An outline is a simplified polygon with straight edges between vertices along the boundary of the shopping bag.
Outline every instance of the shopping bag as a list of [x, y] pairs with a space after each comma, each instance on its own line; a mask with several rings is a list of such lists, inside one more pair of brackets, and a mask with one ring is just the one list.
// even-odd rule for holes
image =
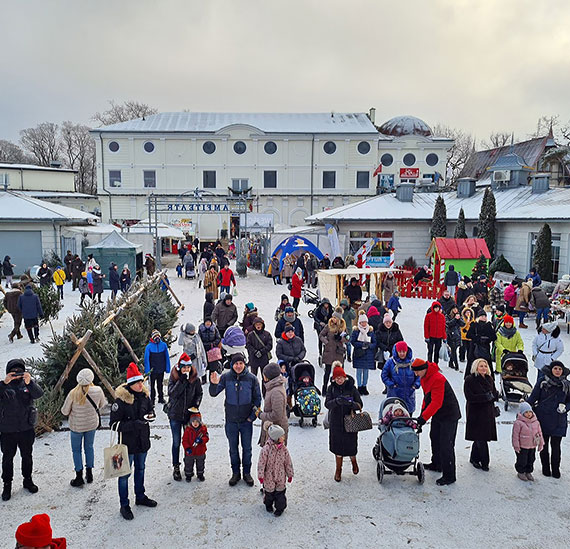
[[222, 355], [221, 351], [219, 347], [213, 347], [213, 348], [207, 351], [207, 359], [208, 363], [217, 361], [222, 359]]
[[234, 286], [233, 288], [232, 295], [235, 296], [233, 297], [238, 296], [238, 291], [236, 286]]
[[439, 354], [439, 359], [446, 362], [449, 362], [450, 358], [449, 349], [447, 344], [442, 344]]
[[122, 435], [114, 429], [111, 429], [110, 447], [104, 449], [104, 479], [111, 479], [128, 475], [131, 473], [127, 446], [122, 444]]
[[353, 433], [372, 429], [372, 420], [370, 416], [367, 412], [363, 411], [357, 412], [354, 411], [344, 417], [344, 421], [345, 431]]
[[329, 412], [328, 410], [323, 420], [323, 427], [325, 430], [329, 429], [330, 425]]

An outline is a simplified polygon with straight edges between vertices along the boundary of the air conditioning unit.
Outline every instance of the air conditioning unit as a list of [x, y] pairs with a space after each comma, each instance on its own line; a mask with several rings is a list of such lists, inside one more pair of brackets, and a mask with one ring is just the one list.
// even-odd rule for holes
[[502, 171], [494, 171], [493, 174], [493, 181], [495, 182], [506, 181], [510, 181], [511, 175], [511, 171], [509, 170], [506, 170]]

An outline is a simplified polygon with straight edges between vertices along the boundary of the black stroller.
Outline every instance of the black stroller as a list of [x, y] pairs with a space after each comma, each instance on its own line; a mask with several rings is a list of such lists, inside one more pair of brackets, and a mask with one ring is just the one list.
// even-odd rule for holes
[[315, 305], [315, 308], [308, 312], [308, 317], [313, 318], [314, 313], [321, 301], [320, 295], [318, 290], [316, 291], [307, 288], [303, 288], [302, 292], [302, 298], [304, 303], [311, 305]]
[[196, 277], [195, 264], [193, 256], [189, 256], [191, 257], [187, 258], [184, 264], [185, 278], [188, 279], [193, 279]]
[[[313, 365], [306, 360], [296, 364], [291, 368], [290, 377], [290, 393], [294, 395], [295, 401], [293, 408], [293, 413], [300, 418], [299, 423], [300, 427], [303, 427], [305, 418], [312, 418], [312, 426], [317, 427], [317, 417], [321, 410], [321, 402], [318, 389], [314, 386], [315, 374], [315, 370]], [[306, 377], [310, 378], [307, 384], [301, 380]]]
[[505, 351], [502, 355], [500, 381], [500, 396], [505, 401], [504, 408], [506, 412], [509, 408], [509, 404], [518, 404], [527, 399], [533, 388], [528, 379], [528, 361], [523, 352], [513, 352]]

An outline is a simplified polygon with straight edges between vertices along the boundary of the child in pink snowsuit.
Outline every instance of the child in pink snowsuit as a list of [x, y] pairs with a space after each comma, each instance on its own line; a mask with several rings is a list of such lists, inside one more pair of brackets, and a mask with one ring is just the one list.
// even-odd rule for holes
[[520, 404], [516, 420], [513, 425], [512, 438], [512, 443], [517, 457], [515, 467], [518, 474], [518, 478], [524, 481], [535, 481], [532, 474], [536, 448], [540, 451], [543, 449], [544, 441], [540, 424], [530, 405], [526, 401]]

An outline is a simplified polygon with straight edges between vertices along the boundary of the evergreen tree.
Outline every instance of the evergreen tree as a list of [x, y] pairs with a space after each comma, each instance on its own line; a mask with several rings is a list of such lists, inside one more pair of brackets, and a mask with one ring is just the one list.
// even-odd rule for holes
[[505, 257], [501, 254], [490, 264], [489, 269], [489, 276], [493, 276], [497, 271], [502, 272], [514, 274], [515, 273], [514, 269]]
[[479, 216], [478, 229], [478, 238], [484, 238], [492, 258], [494, 254], [496, 231], [496, 202], [492, 191], [489, 186], [485, 191]]
[[463, 208], [461, 208], [458, 216], [457, 223], [455, 229], [454, 238], [468, 238], [465, 227], [465, 217]]
[[538, 235], [535, 248], [534, 257], [534, 265], [536, 265], [538, 272], [542, 279], [548, 281], [552, 281], [552, 235], [550, 227], [546, 222], [542, 227]]
[[440, 194], [436, 200], [433, 215], [431, 228], [430, 233], [431, 238], [442, 237], [446, 238], [447, 234], [447, 219], [446, 208], [445, 203], [443, 198]]
[[487, 276], [487, 260], [483, 254], [481, 254], [477, 261], [472, 270], [472, 279], [475, 280], [480, 276], [483, 275]]

